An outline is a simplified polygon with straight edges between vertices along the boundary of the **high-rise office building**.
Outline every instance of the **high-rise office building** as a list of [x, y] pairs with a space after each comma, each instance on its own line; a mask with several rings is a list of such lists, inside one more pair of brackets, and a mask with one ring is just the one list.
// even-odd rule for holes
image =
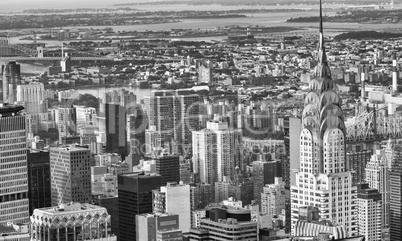
[[390, 198], [389, 189], [390, 188], [389, 181], [389, 170], [387, 166], [387, 159], [385, 156], [385, 150], [381, 149], [376, 151], [371, 157], [370, 161], [367, 163], [365, 171], [366, 173], [365, 177], [365, 181], [369, 186], [371, 188], [378, 190], [382, 197], [382, 211], [381, 211], [383, 226], [384, 227], [389, 225], [389, 196]]
[[295, 186], [296, 182], [295, 175], [295, 171], [299, 169], [300, 165], [300, 143], [299, 139], [301, 130], [302, 130], [301, 121], [299, 118], [289, 118], [289, 147], [290, 153], [289, 151], [290, 157], [290, 184]]
[[142, 106], [136, 106], [133, 110], [129, 110], [129, 114], [127, 116], [127, 141], [129, 146], [127, 151], [132, 155], [131, 164], [134, 165], [138, 165], [140, 159], [144, 156], [146, 152], [145, 143], [145, 131], [148, 126], [148, 119], [145, 111]]
[[110, 232], [110, 221], [111, 217], [105, 208], [85, 203], [68, 203], [52, 207], [48, 207], [39, 209], [35, 209], [33, 214], [31, 217], [31, 241], [54, 240], [62, 241], [73, 240], [114, 241], [118, 238]]
[[401, 230], [402, 224], [402, 150], [401, 146], [395, 146], [396, 151], [391, 169], [389, 173], [389, 189], [390, 197], [389, 201], [390, 205], [390, 210], [389, 214], [390, 220], [390, 240], [402, 240], [402, 228]]
[[358, 184], [357, 201], [357, 209], [358, 235], [365, 236], [365, 241], [376, 241], [381, 240], [382, 226], [382, 214], [381, 216], [382, 208], [382, 199], [381, 195], [378, 190], [369, 188], [368, 184]]
[[91, 203], [91, 161], [90, 150], [80, 147], [70, 146], [68, 147], [55, 147], [50, 149], [50, 160], [51, 182], [51, 188], [52, 206], [56, 206], [62, 203], [76, 202], [85, 203]]
[[254, 200], [258, 203], [260, 203], [261, 198], [261, 194], [263, 191], [264, 186], [268, 184], [274, 184], [275, 182], [275, 177], [281, 177], [281, 166], [279, 162], [277, 161], [266, 162], [264, 161], [256, 161], [252, 163], [253, 170], [252, 173], [253, 182], [254, 196]]
[[141, 173], [131, 173], [119, 175], [118, 179], [119, 225], [119, 241], [135, 241], [137, 236], [136, 233], [136, 215], [147, 213], [151, 213], [153, 209], [152, 190], [158, 189], [161, 185], [161, 177], [158, 175], [152, 175]]
[[292, 232], [294, 232], [296, 223], [299, 219], [299, 209], [308, 206], [319, 207], [319, 214], [321, 219], [330, 221], [332, 223], [345, 226], [348, 233], [351, 237], [357, 233], [357, 222], [356, 217], [357, 213], [355, 200], [357, 191], [356, 187], [352, 185], [352, 173], [346, 170], [346, 130], [343, 113], [341, 107], [342, 102], [336, 91], [336, 86], [331, 76], [324, 45], [324, 40], [322, 22], [322, 8], [320, 3], [320, 29], [318, 59], [318, 63], [314, 70], [315, 78], [310, 82], [309, 87], [310, 91], [305, 98], [305, 105], [302, 118], [302, 130], [300, 136], [300, 168], [296, 175], [296, 185], [291, 187]]
[[200, 106], [198, 103], [200, 100], [200, 96], [191, 89], [180, 89], [178, 90], [164, 90], [152, 91], [152, 95], [144, 98], [145, 106], [148, 112], [149, 122], [149, 127], [159, 134], [160, 138], [160, 142], [147, 142], [151, 149], [168, 146], [171, 153], [180, 154], [188, 157], [191, 153], [191, 131], [201, 129], [200, 119], [199, 115], [200, 111]]
[[242, 167], [240, 155], [240, 146], [242, 138], [242, 133], [240, 129], [230, 129], [227, 122], [217, 122], [211, 121], [207, 123], [207, 128], [200, 131], [193, 131], [192, 137], [193, 163], [193, 172], [197, 174], [200, 182], [211, 184], [224, 181], [224, 179], [233, 180], [237, 172], [236, 167]]
[[199, 62], [198, 67], [198, 81], [201, 83], [211, 83], [212, 81], [212, 68], [213, 66], [212, 62], [203, 60], [204, 61]]
[[181, 181], [186, 184], [187, 184], [191, 183], [192, 177], [192, 173], [191, 168], [192, 166], [190, 160], [185, 160], [179, 163], [180, 167], [180, 181]]
[[2, 100], [4, 104], [5, 103], [9, 103], [13, 104], [17, 99], [16, 97], [17, 89], [17, 85], [21, 84], [21, 74], [20, 65], [15, 62], [16, 61], [11, 61], [2, 66], [2, 83], [1, 88], [2, 86], [2, 92], [0, 92], [1, 97], [0, 100]]
[[44, 85], [43, 83], [29, 83], [31, 84], [21, 85], [17, 85], [16, 93], [17, 93], [16, 97], [16, 101], [24, 106], [25, 108], [26, 113], [46, 113], [47, 111], [47, 103]]
[[83, 127], [92, 126], [96, 125], [96, 110], [94, 107], [78, 106], [74, 106], [76, 114], [76, 122], [77, 128]]
[[271, 216], [276, 215], [280, 215], [285, 208], [285, 184], [280, 177], [275, 177], [275, 183], [273, 184], [266, 185], [263, 189], [263, 193], [261, 193], [261, 212], [264, 216], [266, 214]]
[[353, 185], [357, 185], [356, 184], [365, 182], [365, 177], [366, 173], [365, 170], [366, 166], [370, 159], [372, 155], [372, 151], [370, 150], [359, 150], [361, 151], [352, 152], [348, 152], [346, 155], [347, 166], [347, 170], [350, 170], [352, 173], [353, 181]]
[[118, 238], [119, 234], [119, 221], [118, 202], [118, 198], [117, 196], [113, 196], [106, 194], [99, 194], [97, 195], [93, 195], [92, 202], [92, 204], [102, 207], [106, 208], [107, 212], [111, 216], [110, 221], [111, 233], [115, 234]]
[[214, 185], [202, 183], [200, 183], [195, 186], [191, 186], [190, 188], [191, 202], [191, 206], [192, 210], [201, 209], [205, 208], [208, 204], [212, 203], [216, 200], [215, 199]]
[[42, 151], [30, 150], [27, 155], [28, 173], [28, 184], [29, 188], [28, 190], [29, 206], [29, 210], [31, 216], [34, 209], [47, 207], [51, 207], [51, 192], [50, 169], [50, 156], [48, 151]]
[[3, 104], [0, 107], [0, 174], [0, 225], [5, 224], [8, 222], [25, 223], [29, 221], [28, 181], [27, 158], [27, 151], [26, 122], [25, 117], [21, 113], [23, 106], [14, 106]]
[[190, 186], [188, 185], [173, 183], [169, 183], [165, 186], [161, 186], [159, 190], [153, 190], [153, 212], [158, 213], [170, 213], [179, 215], [179, 226], [180, 230], [184, 233], [188, 233], [191, 226], [191, 205], [190, 190]]
[[127, 154], [127, 145], [126, 122], [126, 108], [118, 104], [110, 104], [105, 104], [106, 130], [106, 152], [111, 153], [117, 153], [124, 159]]
[[166, 155], [162, 154], [160, 155], [148, 156], [144, 159], [149, 160], [154, 160], [155, 163], [156, 173], [160, 175], [162, 180], [161, 186], [165, 186], [170, 182], [176, 183], [180, 182], [180, 161], [179, 156], [175, 155]]
[[60, 141], [63, 137], [65, 137], [75, 136], [76, 131], [76, 109], [72, 107], [57, 107], [48, 110], [50, 116], [50, 120], [54, 121], [55, 125], [59, 132], [59, 137]]
[[[137, 229], [136, 234], [137, 232], [137, 240], [146, 241], [152, 241], [156, 240], [160, 241], [164, 240], [169, 241], [183, 241], [182, 232], [179, 228], [179, 216], [175, 214], [165, 213], [156, 213], [152, 214], [148, 213], [146, 214], [141, 214], [136, 216]], [[170, 234], [169, 239], [158, 237], [156, 236], [166, 236], [162, 234]]]
[[[130, 109], [131, 106], [136, 106], [137, 98], [135, 94], [134, 93], [124, 89], [118, 89], [120, 90], [115, 90], [104, 93], [102, 100], [102, 103], [105, 104], [109, 103], [110, 104], [116, 104], [126, 108], [126, 109]], [[102, 105], [101, 108], [101, 112], [103, 112], [102, 109]], [[127, 113], [131, 115], [131, 112]]]

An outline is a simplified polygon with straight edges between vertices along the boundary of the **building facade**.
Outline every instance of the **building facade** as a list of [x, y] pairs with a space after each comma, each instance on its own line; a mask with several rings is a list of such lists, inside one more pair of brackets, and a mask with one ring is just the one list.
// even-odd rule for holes
[[11, 61], [2, 66], [2, 82], [0, 96], [3, 103], [7, 103], [14, 104], [14, 103], [17, 99], [17, 85], [21, 84], [21, 74], [20, 65], [15, 62], [16, 61]]
[[331, 77], [324, 45], [324, 40], [322, 24], [322, 10], [320, 5], [320, 29], [318, 59], [318, 63], [314, 70], [315, 78], [310, 82], [309, 87], [310, 91], [306, 96], [304, 101], [305, 105], [302, 118], [302, 130], [300, 134], [300, 165], [299, 170], [296, 174], [296, 185], [291, 187], [291, 207], [292, 233], [294, 233], [296, 223], [299, 219], [299, 209], [303, 207], [310, 206], [319, 208], [319, 215], [322, 220], [326, 220], [337, 225], [344, 225], [350, 237], [357, 234], [357, 223], [356, 219], [357, 211], [355, 202], [357, 189], [352, 184], [352, 175], [350, 171], [347, 171], [346, 160], [346, 130], [343, 113], [341, 107], [341, 100], [336, 91], [336, 85]]
[[382, 219], [381, 217], [383, 227], [388, 226], [389, 224], [389, 215], [390, 211], [389, 207], [390, 203], [389, 200], [390, 196], [389, 189], [390, 188], [389, 181], [389, 170], [387, 166], [387, 158], [386, 160], [384, 149], [375, 151], [377, 152], [372, 155], [370, 161], [367, 163], [365, 171], [366, 173], [365, 177], [365, 181], [369, 186], [371, 188], [378, 190], [381, 195], [382, 199], [382, 209], [381, 213]]
[[227, 180], [233, 180], [237, 172], [235, 167], [242, 167], [240, 155], [240, 146], [242, 138], [242, 133], [240, 129], [230, 129], [227, 122], [216, 122], [212, 121], [207, 123], [207, 128], [200, 131], [192, 131], [193, 168], [193, 172], [197, 174], [200, 182], [204, 183], [213, 184], [216, 182], [221, 182]]
[[29, 190], [28, 188], [29, 208], [29, 212], [31, 216], [34, 209], [47, 207], [51, 207], [51, 188], [50, 165], [50, 156], [48, 151], [40, 151], [30, 150], [27, 155], [28, 171], [28, 182]]
[[358, 235], [365, 236], [365, 241], [377, 241], [382, 239], [382, 214], [381, 216], [382, 208], [382, 199], [381, 195], [378, 190], [369, 188], [369, 184], [358, 184], [357, 202], [358, 206], [357, 210], [358, 212], [357, 217], [358, 225]]
[[57, 206], [38, 209], [35, 209], [31, 217], [31, 241], [54, 240], [62, 241], [75, 240], [112, 241], [116, 241], [117, 237], [110, 232], [110, 216], [105, 208], [89, 204], [71, 203], [58, 205]]
[[165, 186], [161, 186], [159, 190], [153, 190], [153, 213], [170, 213], [175, 214], [179, 216], [179, 226], [180, 230], [184, 233], [188, 233], [191, 226], [191, 207], [190, 190], [190, 186], [188, 185], [173, 183], [169, 183]]
[[117, 153], [124, 159], [127, 154], [127, 145], [126, 122], [126, 108], [118, 104], [105, 103], [106, 130], [106, 152], [111, 153]]
[[0, 107], [0, 174], [0, 224], [7, 224], [7, 222], [24, 223], [29, 222], [28, 180], [27, 151], [26, 123], [25, 118], [20, 112], [24, 109], [22, 106], [13, 106], [2, 104]]
[[[150, 213], [146, 214], [136, 215], [137, 231], [137, 240], [146, 241], [160, 241], [164, 240], [175, 241], [182, 241], [183, 239], [181, 230], [179, 228], [179, 216], [174, 214], [164, 213], [157, 213], [151, 214]], [[168, 235], [165, 234], [170, 234], [170, 238]]]
[[285, 208], [285, 184], [280, 177], [276, 177], [275, 179], [275, 183], [274, 184], [266, 185], [263, 189], [263, 193], [261, 193], [261, 211], [262, 215], [266, 215], [266, 214], [271, 216], [276, 215], [280, 215]]
[[178, 155], [166, 155], [162, 154], [160, 155], [148, 156], [144, 159], [149, 160], [154, 160], [155, 162], [156, 173], [160, 175], [162, 179], [161, 185], [166, 187], [167, 183], [172, 182], [176, 183], [180, 182], [180, 160]]
[[145, 105], [149, 119], [149, 128], [154, 130], [153, 135], [159, 137], [159, 142], [147, 142], [147, 144], [151, 150], [155, 148], [167, 147], [171, 154], [180, 154], [188, 157], [191, 153], [191, 130], [200, 130], [199, 111], [199, 107], [200, 96], [190, 89], [181, 89], [179, 90], [167, 90], [153, 91], [150, 96], [144, 98]]
[[161, 185], [161, 177], [158, 175], [153, 175], [145, 174], [143, 172], [133, 173], [123, 174], [118, 176], [118, 185], [119, 229], [119, 241], [135, 241], [137, 236], [136, 233], [136, 215], [147, 213], [151, 213], [153, 209], [152, 194], [152, 190], [158, 189]]
[[85, 203], [90, 203], [92, 198], [91, 193], [91, 169], [90, 171], [91, 161], [90, 150], [79, 147], [71, 146], [69, 147], [55, 147], [50, 149], [50, 160], [51, 182], [51, 188], [52, 206], [56, 206], [62, 203], [76, 202]]
[[252, 163], [253, 168], [252, 175], [253, 179], [254, 199], [257, 203], [260, 203], [261, 199], [261, 194], [263, 191], [264, 186], [268, 184], [274, 184], [275, 182], [275, 177], [280, 177], [281, 175], [281, 166], [279, 162], [277, 161], [272, 161], [268, 162], [262, 161], [256, 161]]
[[16, 91], [17, 94], [16, 99], [20, 104], [24, 105], [27, 113], [46, 113], [47, 111], [47, 102], [46, 100], [44, 84], [42, 83], [30, 83], [32, 84], [22, 85], [18, 85]]

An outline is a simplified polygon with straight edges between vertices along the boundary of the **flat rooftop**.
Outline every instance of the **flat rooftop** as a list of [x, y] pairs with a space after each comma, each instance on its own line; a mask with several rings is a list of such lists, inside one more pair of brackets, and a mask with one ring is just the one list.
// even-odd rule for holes
[[38, 211], [49, 214], [60, 214], [70, 212], [68, 213], [74, 212], [91, 211], [102, 210], [106, 208], [90, 204], [84, 203], [77, 203], [71, 202], [73, 203], [62, 204], [58, 206], [54, 207], [50, 207], [35, 209], [35, 211]]

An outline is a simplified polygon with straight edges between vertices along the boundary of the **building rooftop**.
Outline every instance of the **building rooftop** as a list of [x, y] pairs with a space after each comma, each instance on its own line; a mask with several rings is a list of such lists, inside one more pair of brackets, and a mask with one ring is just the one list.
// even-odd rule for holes
[[6, 235], [7, 234], [14, 233], [17, 231], [14, 228], [1, 225], [0, 226], [0, 236]]
[[139, 171], [137, 172], [129, 173], [125, 173], [118, 176], [131, 177], [145, 178], [149, 177], [160, 176], [160, 175], [153, 173], [146, 173], [143, 171]]
[[72, 145], [70, 146], [64, 146], [56, 147], [52, 147], [51, 150], [70, 151], [89, 151], [89, 149], [83, 147]]
[[90, 204], [84, 203], [80, 203], [73, 202], [65, 204], [61, 204], [58, 206], [54, 207], [50, 207], [35, 209], [41, 212], [49, 214], [55, 214], [76, 212], [91, 211], [103, 210], [105, 208], [98, 206]]
[[12, 116], [17, 115], [23, 110], [24, 110], [24, 107], [20, 105], [13, 105], [6, 103], [0, 103], [0, 116], [4, 117], [8, 116]]
[[161, 213], [157, 212], [155, 213], [149, 213], [139, 214], [136, 216], [148, 217], [146, 218], [151, 217], [163, 217], [174, 216], [178, 216], [177, 214], [167, 213]]

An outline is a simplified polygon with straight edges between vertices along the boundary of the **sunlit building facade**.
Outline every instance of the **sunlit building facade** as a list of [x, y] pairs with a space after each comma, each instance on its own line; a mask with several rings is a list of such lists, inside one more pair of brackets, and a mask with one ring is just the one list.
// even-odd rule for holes
[[302, 118], [302, 130], [300, 134], [300, 166], [299, 170], [296, 174], [296, 185], [292, 185], [291, 192], [292, 232], [294, 232], [296, 223], [299, 219], [299, 208], [309, 206], [313, 206], [319, 208], [319, 215], [320, 219], [329, 221], [335, 225], [344, 225], [349, 235], [352, 236], [356, 234], [356, 196], [357, 189], [352, 184], [352, 173], [346, 170], [346, 130], [343, 113], [341, 107], [341, 99], [337, 93], [336, 85], [331, 77], [324, 46], [324, 41], [322, 23], [321, 17], [320, 26], [320, 35], [318, 57], [318, 63], [315, 69], [315, 78], [310, 82], [309, 87], [310, 91], [307, 95], [304, 101], [305, 105]]

